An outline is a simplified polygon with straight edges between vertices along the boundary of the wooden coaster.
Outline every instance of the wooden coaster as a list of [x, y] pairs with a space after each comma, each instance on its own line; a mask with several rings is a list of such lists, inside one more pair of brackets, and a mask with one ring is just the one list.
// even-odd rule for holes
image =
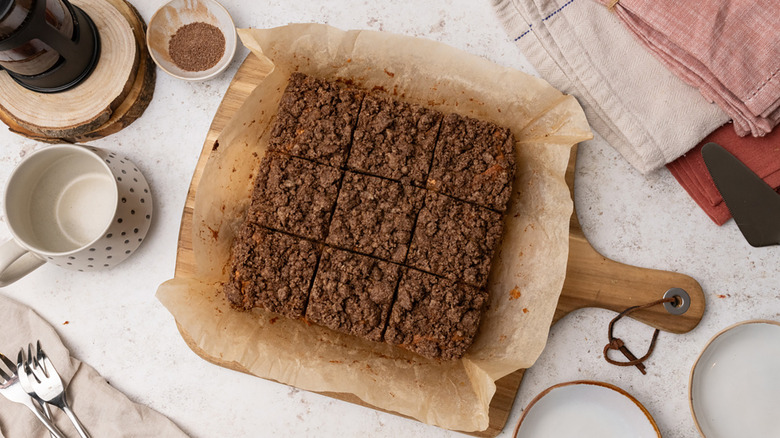
[[65, 142], [86, 142], [117, 132], [141, 116], [151, 100], [155, 87], [156, 68], [150, 57], [145, 44], [145, 23], [135, 8], [124, 0], [77, 0], [72, 3], [84, 10], [93, 20], [99, 31], [101, 40], [101, 53], [99, 61], [92, 74], [83, 82], [74, 88], [61, 93], [47, 94], [33, 92], [19, 85], [4, 72], [0, 72], [0, 119], [9, 126], [11, 131], [37, 140], [54, 143]]

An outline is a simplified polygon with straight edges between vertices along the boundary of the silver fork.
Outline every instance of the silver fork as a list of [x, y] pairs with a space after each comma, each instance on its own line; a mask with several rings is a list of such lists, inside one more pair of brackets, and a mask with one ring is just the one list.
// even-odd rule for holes
[[[44, 416], [53, 422], [52, 415], [48, 404], [42, 401], [35, 392], [29, 380], [28, 373], [31, 371], [27, 370], [24, 349], [22, 348], [19, 352], [17, 358], [17, 375], [19, 383], [24, 390], [36, 403], [41, 410]], [[28, 351], [27, 356], [32, 357], [31, 345], [28, 345]], [[52, 438], [55, 438], [52, 433]]]
[[46, 427], [49, 431], [51, 435], [57, 438], [65, 438], [61, 433], [35, 406], [32, 399], [24, 390], [19, 383], [16, 365], [5, 356], [0, 353], [0, 360], [5, 364], [6, 370], [0, 367], [0, 393], [9, 400], [27, 406]]
[[25, 369], [30, 365], [31, 371], [28, 375], [33, 388], [38, 397], [45, 402], [52, 404], [64, 411], [75, 427], [81, 438], [91, 438], [85, 429], [71, 409], [68, 403], [65, 388], [61, 379], [53, 365], [42, 349], [39, 340], [37, 343], [37, 357], [29, 357]]

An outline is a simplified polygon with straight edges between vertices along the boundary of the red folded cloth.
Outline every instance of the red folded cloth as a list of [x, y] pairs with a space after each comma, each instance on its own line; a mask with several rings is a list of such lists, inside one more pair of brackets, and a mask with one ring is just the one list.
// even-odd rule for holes
[[596, 0], [613, 7], [618, 16], [648, 50], [653, 53], [676, 75], [698, 89], [705, 98], [716, 103], [733, 119], [735, 129], [739, 135], [763, 136], [780, 122], [780, 14], [777, 0], [715, 0], [682, 2], [678, 0], [618, 0]]
[[722, 226], [731, 216], [707, 169], [701, 154], [701, 147], [708, 142], [718, 143], [749, 167], [769, 185], [780, 193], [780, 130], [775, 130], [767, 136], [759, 138], [753, 137], [739, 137], [728, 123], [722, 126], [707, 136], [693, 149], [673, 162], [669, 163], [667, 167], [682, 186], [715, 223]]

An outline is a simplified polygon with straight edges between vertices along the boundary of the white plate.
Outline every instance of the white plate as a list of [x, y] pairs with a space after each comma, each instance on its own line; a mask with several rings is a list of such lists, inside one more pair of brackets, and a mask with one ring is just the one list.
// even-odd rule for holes
[[692, 414], [701, 434], [707, 438], [729, 438], [733, 437], [772, 438], [780, 436], [780, 323], [773, 321], [748, 321], [725, 329], [710, 340], [692, 368], [689, 385], [689, 392]]
[[636, 399], [618, 387], [603, 382], [583, 381], [575, 381], [556, 385], [540, 393], [527, 407], [515, 432], [516, 438], [661, 438], [660, 433], [652, 417]]

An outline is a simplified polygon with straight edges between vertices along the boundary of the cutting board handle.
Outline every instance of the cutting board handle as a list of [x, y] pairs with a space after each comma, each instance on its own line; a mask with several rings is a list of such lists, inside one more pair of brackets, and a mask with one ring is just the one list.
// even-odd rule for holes
[[[673, 333], [686, 333], [697, 326], [703, 315], [705, 307], [704, 293], [699, 283], [687, 275], [666, 271], [643, 268], [627, 265], [608, 259], [600, 254], [591, 246], [583, 232], [575, 208], [570, 219], [570, 228], [569, 253], [566, 277], [553, 320], [553, 324], [574, 310], [589, 307], [605, 308], [619, 313], [629, 307], [646, 304], [661, 299], [666, 291], [672, 288], [681, 288], [690, 295], [690, 307], [684, 314], [676, 316], [669, 313], [660, 305], [632, 313], [630, 317], [645, 323], [655, 328]], [[565, 177], [573, 200], [574, 198], [574, 179], [578, 146], [574, 145]]]
[[693, 329], [702, 318], [705, 306], [704, 294], [698, 282], [689, 276], [673, 272], [636, 267], [613, 261], [599, 254], [590, 244], [584, 235], [577, 221], [575, 211], [570, 232], [570, 248], [566, 278], [553, 321], [556, 322], [572, 311], [587, 307], [597, 307], [620, 312], [631, 306], [642, 305], [661, 299], [666, 291], [671, 288], [681, 288], [690, 295], [691, 303], [687, 312], [678, 316], [669, 313], [660, 305], [632, 313], [631, 317], [658, 329], [674, 333], [684, 333]]

